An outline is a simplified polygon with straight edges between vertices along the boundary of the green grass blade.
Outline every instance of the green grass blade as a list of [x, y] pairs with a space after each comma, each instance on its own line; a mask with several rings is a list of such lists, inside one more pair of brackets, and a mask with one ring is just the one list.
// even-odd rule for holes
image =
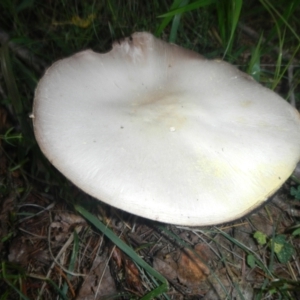
[[6, 86], [8, 93], [8, 95], [19, 122], [22, 127], [23, 119], [22, 120], [23, 107], [18, 90], [17, 83], [16, 85], [15, 77], [13, 73], [10, 56], [9, 55], [9, 49], [7, 44], [4, 44], [0, 49], [0, 55], [1, 69]]
[[[182, 14], [186, 12], [195, 10], [201, 7], [207, 6], [217, 2], [219, 0], [201, 0], [195, 1], [189, 4], [188, 5], [189, 1], [183, 0], [175, 0], [172, 5], [169, 11], [169, 12], [166, 13], [162, 15], [158, 16], [158, 18], [163, 18], [163, 19], [155, 33], [156, 36], [160, 36], [162, 32], [170, 22], [171, 22], [172, 18], [176, 16], [176, 20], [173, 21], [172, 30], [176, 32], [177, 32], [176, 25], [178, 29], [178, 27], [180, 19]], [[174, 33], [172, 33], [170, 37], [170, 42], [174, 42]]]
[[300, 37], [295, 31], [291, 25], [289, 24], [288, 19], [300, 3], [300, 0], [291, 2], [289, 6], [288, 6], [283, 14], [282, 14], [267, 0], [259, 0], [269, 13], [271, 13], [272, 12], [276, 14], [278, 18], [275, 18], [276, 22], [280, 28], [279, 20], [280, 21], [282, 21], [285, 25], [291, 32], [298, 41], [299, 43], [300, 41]]
[[[156, 37], [157, 36], [160, 36], [162, 32], [171, 21], [173, 16], [166, 16], [168, 17], [164, 17], [164, 18], [160, 24], [158, 28], [155, 32]], [[180, 4], [182, 0], [174, 0], [173, 4], [171, 6], [170, 10], [172, 10], [178, 7]]]
[[[226, 41], [227, 45], [223, 56], [224, 58], [229, 51], [230, 54], [233, 45], [234, 37], [235, 32], [238, 24], [243, 3], [243, 1], [241, 0], [231, 0], [229, 1], [227, 9], [223, 9], [222, 15], [222, 19], [227, 19], [228, 28], [229, 32], [230, 32], [228, 41]], [[221, 23], [219, 18], [219, 27], [221, 28], [225, 25]], [[225, 39], [224, 41], [226, 35], [223, 32], [223, 40], [225, 43]], [[227, 10], [227, 16], [223, 16], [226, 11]]]
[[[69, 273], [67, 274], [67, 278], [70, 279], [71, 279], [72, 275], [70, 274], [74, 272], [77, 256], [78, 256], [79, 248], [79, 241], [77, 233], [75, 229], [73, 235], [74, 236], [73, 247], [70, 259], [69, 267], [68, 269]], [[62, 292], [66, 297], [67, 295], [68, 289], [68, 285], [66, 281], [63, 286]]]
[[204, 7], [215, 3], [219, 0], [199, 0], [189, 4], [184, 4], [180, 5], [180, 7], [169, 11], [169, 12], [159, 16], [159, 18], [173, 17], [174, 16], [178, 14], [180, 14], [198, 9], [199, 8]]
[[[169, 42], [170, 42], [174, 43], [176, 40], [178, 29], [179, 27], [182, 14], [183, 13], [179, 13], [175, 15], [173, 19], [172, 24], [169, 40]], [[181, 6], [187, 6], [185, 5], [189, 3], [189, 0], [183, 0], [180, 5]]]
[[31, 300], [23, 294], [19, 289], [14, 286], [14, 284], [12, 284], [9, 280], [5, 279], [4, 278], [4, 282], [9, 286], [19, 295], [20, 299], [27, 300]]
[[53, 287], [60, 297], [60, 299], [64, 300], [68, 300], [68, 298], [66, 296], [56, 283], [50, 279], [47, 279], [47, 282], [49, 282], [49, 284], [53, 286]]
[[[21, 290], [16, 287], [16, 283], [19, 282], [21, 287], [21, 283], [22, 277], [21, 272], [17, 275], [11, 275], [7, 274], [7, 264], [4, 262], [1, 263], [0, 279], [4, 282], [13, 290], [18, 294], [20, 299], [26, 300], [30, 300], [21, 292]], [[11, 280], [12, 278], [13, 282]]]
[[118, 236], [115, 235], [113, 231], [112, 231], [93, 215], [86, 210], [82, 207], [78, 205], [75, 205], [75, 209], [85, 218], [104, 234], [106, 236], [118, 247], [131, 258], [140, 266], [145, 269], [148, 273], [160, 281], [162, 284], [158, 287], [153, 290], [143, 297], [141, 300], [149, 300], [154, 298], [168, 290], [168, 281], [163, 276], [137, 255], [135, 251], [121, 240]]
[[261, 52], [261, 46], [263, 38], [263, 35], [261, 35], [259, 40], [255, 48], [252, 50], [251, 57], [247, 70], [247, 73], [253, 77], [256, 81], [260, 82], [260, 78], [261, 68], [260, 64]]
[[[274, 79], [272, 84], [271, 89], [275, 89], [276, 87], [282, 79], [287, 70], [295, 57], [299, 51], [300, 47], [300, 43], [298, 45], [292, 55], [290, 61], [286, 64], [284, 68], [282, 68], [282, 55], [284, 47], [284, 43], [287, 29], [288, 28], [295, 38], [300, 42], [300, 36], [296, 33], [289, 23], [288, 20], [291, 15], [294, 11], [296, 7], [294, 3], [288, 5], [282, 14], [267, 0], [259, 0], [271, 16], [273, 20], [275, 25], [273, 31], [269, 39], [269, 41], [274, 34], [273, 32], [277, 32], [279, 54], [277, 58], [276, 66], [274, 74]], [[298, 5], [300, 2], [299, 0], [297, 1]]]
[[248, 248], [243, 244], [220, 229], [217, 227], [215, 227], [216, 231], [220, 233], [220, 234], [231, 242], [239, 247], [245, 251], [248, 255], [252, 254], [254, 257], [256, 264], [267, 274], [272, 278], [273, 276], [271, 272], [264, 264], [259, 258], [255, 252]]

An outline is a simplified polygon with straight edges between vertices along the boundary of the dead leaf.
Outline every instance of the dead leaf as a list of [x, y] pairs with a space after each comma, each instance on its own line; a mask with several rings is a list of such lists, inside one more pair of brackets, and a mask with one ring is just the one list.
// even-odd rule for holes
[[55, 215], [54, 220], [50, 225], [51, 229], [51, 233], [52, 239], [58, 242], [65, 241], [68, 237], [70, 233], [70, 232], [74, 231], [74, 229], [77, 225], [82, 224], [86, 224], [86, 222], [81, 216], [71, 213], [64, 211], [58, 211]]
[[28, 264], [29, 259], [29, 255], [32, 250], [32, 249], [28, 243], [20, 238], [14, 238], [10, 246], [9, 251], [8, 260], [11, 262], [19, 264], [24, 266]]
[[142, 295], [143, 293], [143, 286], [139, 275], [139, 271], [136, 266], [131, 260], [126, 258], [125, 261], [125, 274], [126, 282], [130, 288], [136, 291]]
[[204, 262], [205, 260], [201, 258], [201, 247], [199, 247], [197, 252], [187, 248], [184, 249], [182, 253], [178, 262], [178, 278], [181, 283], [189, 287], [194, 286], [205, 280], [210, 273], [209, 269]]
[[113, 295], [117, 292], [114, 280], [111, 275], [110, 270], [108, 265], [107, 267], [107, 260], [108, 258], [106, 253], [104, 255], [96, 257], [94, 261], [91, 269], [89, 274], [85, 278], [83, 283], [75, 300], [99, 300], [107, 296]]
[[206, 265], [211, 258], [212, 254], [207, 246], [203, 244], [197, 244], [193, 250], [186, 248], [179, 252], [175, 251], [171, 253], [164, 253], [164, 251], [159, 252], [153, 259], [153, 267], [170, 281], [175, 282], [177, 278], [181, 285], [188, 287], [198, 286], [201, 282], [205, 281], [210, 272], [208, 267]]
[[54, 218], [55, 221], [59, 221], [70, 225], [79, 224], [85, 224], [86, 222], [84, 218], [79, 215], [70, 212], [64, 211], [60, 210], [62, 211], [57, 211]]
[[112, 250], [112, 255], [111, 257], [114, 262], [117, 269], [117, 272], [121, 269], [122, 265], [122, 251], [117, 247], [113, 247]]
[[177, 276], [177, 268], [178, 270], [177, 264], [169, 253], [166, 255], [161, 257], [159, 256], [154, 257], [153, 261], [153, 265], [154, 269], [155, 269], [164, 276], [170, 281], [172, 281], [176, 280]]
[[113, 247], [112, 249], [111, 264], [113, 273], [115, 274], [119, 282], [123, 282], [124, 281], [126, 282], [126, 286], [133, 292], [141, 295], [144, 294], [144, 291], [141, 279], [140, 278], [139, 271], [138, 269], [131, 259], [125, 254], [117, 247]]

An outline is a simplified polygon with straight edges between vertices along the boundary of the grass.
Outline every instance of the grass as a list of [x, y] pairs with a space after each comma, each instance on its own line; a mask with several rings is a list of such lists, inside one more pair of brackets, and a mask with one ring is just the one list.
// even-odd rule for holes
[[[139, 281], [143, 282], [142, 295], [115, 274], [119, 289], [111, 298], [174, 299], [176, 294], [188, 299], [189, 291], [176, 283], [168, 281], [151, 266], [151, 259], [155, 258], [154, 248], [161, 244], [174, 252], [183, 247], [193, 248], [195, 241], [206, 244], [213, 254], [208, 266], [213, 273], [208, 282], [223, 298], [249, 299], [245, 292], [250, 284], [253, 299], [294, 299], [299, 293], [299, 215], [291, 216], [270, 204], [255, 214], [227, 226], [204, 228], [184, 228], [136, 219], [90, 199], [75, 188], [49, 164], [40, 152], [33, 135], [30, 116], [35, 87], [45, 68], [55, 61], [89, 47], [97, 51], [106, 51], [110, 49], [112, 41], [129, 35], [135, 31], [149, 31], [164, 39], [194, 50], [210, 58], [221, 58], [234, 64], [299, 107], [300, 92], [299, 59], [300, 40], [299, 1], [267, 1], [216, 0], [132, 1], [74, 1], [68, 0], [46, 1], [20, 1], [0, 0], [0, 39], [1, 43], [0, 54], [1, 67], [0, 82], [0, 197], [2, 205], [1, 212], [1, 255], [0, 290], [4, 291], [0, 299], [52, 299], [54, 295], [60, 295], [60, 299], [69, 299], [83, 283], [83, 278], [80, 274], [91, 267], [92, 257], [104, 255], [106, 249], [111, 249], [109, 240], [125, 252], [139, 267]], [[27, 247], [34, 254], [30, 257], [20, 257], [13, 263], [9, 261], [12, 254], [14, 242], [24, 239]], [[296, 200], [298, 184], [291, 180], [280, 193], [281, 197]], [[73, 219], [77, 210], [86, 220], [73, 220], [71, 225], [55, 218], [63, 212], [70, 212]], [[59, 241], [52, 236], [47, 236], [47, 226], [54, 226], [52, 230], [60, 236], [63, 232], [68, 239]], [[133, 227], [148, 237], [139, 243], [133, 237]], [[109, 224], [115, 219], [122, 224], [122, 230]], [[47, 251], [49, 245], [53, 245], [51, 255]], [[37, 249], [31, 249], [29, 244], [38, 245]], [[37, 264], [35, 256], [45, 263]], [[35, 236], [25, 232], [31, 229]], [[201, 292], [209, 290], [206, 285]], [[56, 225], [61, 231], [56, 232]]]
[[147, 300], [152, 299], [157, 296], [167, 291], [168, 289], [168, 283], [166, 279], [136, 254], [136, 253], [132, 248], [127, 245], [106, 226], [94, 216], [87, 211], [81, 206], [75, 205], [75, 209], [87, 219], [91, 223], [99, 230], [105, 235], [118, 247], [131, 258], [139, 265], [151, 275], [155, 278], [161, 282], [161, 285], [154, 289], [142, 298], [142, 300]]

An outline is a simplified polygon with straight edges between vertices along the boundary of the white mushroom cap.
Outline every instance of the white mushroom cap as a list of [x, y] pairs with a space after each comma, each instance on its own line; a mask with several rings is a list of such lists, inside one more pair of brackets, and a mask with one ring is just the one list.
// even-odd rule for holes
[[33, 114], [34, 131], [39, 145], [46, 156], [57, 169], [85, 192], [110, 205], [143, 217], [164, 222], [186, 225], [205, 225], [222, 223], [241, 217], [260, 205], [277, 190], [291, 174], [300, 158], [300, 122], [299, 113], [278, 95], [262, 86], [234, 67], [222, 61], [207, 60], [193, 52], [157, 39], [148, 33], [135, 33], [131, 37], [115, 43], [110, 53], [102, 54], [85, 51], [57, 62], [49, 68], [37, 87], [34, 103]]

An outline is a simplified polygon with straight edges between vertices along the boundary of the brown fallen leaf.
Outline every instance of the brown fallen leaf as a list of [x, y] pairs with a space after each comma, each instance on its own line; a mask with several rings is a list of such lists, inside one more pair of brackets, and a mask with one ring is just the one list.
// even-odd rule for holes
[[112, 260], [115, 264], [115, 266], [117, 270], [117, 272], [119, 272], [122, 266], [123, 252], [117, 247], [112, 247], [112, 254], [111, 256]]
[[30, 252], [32, 251], [32, 247], [25, 241], [24, 241], [19, 237], [18, 237], [14, 239], [13, 240], [9, 248], [9, 252], [8, 259], [10, 262], [16, 263], [24, 266], [27, 265], [30, 257]]
[[178, 270], [177, 264], [170, 254], [165, 254], [167, 255], [159, 255], [154, 257], [153, 261], [153, 265], [154, 269], [155, 269], [170, 281], [173, 281], [177, 279], [177, 268]]
[[204, 282], [209, 274], [210, 273], [209, 269], [206, 265], [211, 258], [212, 254], [207, 246], [203, 244], [197, 244], [193, 250], [186, 248], [179, 252], [175, 251], [171, 253], [164, 253], [164, 251], [158, 252], [153, 261], [153, 267], [170, 281], [176, 284], [176, 279], [183, 286], [191, 288], [191, 293], [197, 293], [200, 291], [196, 288], [202, 288], [205, 286], [200, 287], [200, 283]]
[[91, 269], [89, 274], [85, 278], [83, 283], [75, 300], [99, 300], [107, 296], [112, 296], [117, 293], [117, 292], [114, 280], [111, 275], [110, 270], [108, 265], [107, 267], [107, 258], [108, 260], [107, 253], [101, 256], [97, 256], [94, 261]]
[[125, 258], [125, 276], [126, 282], [131, 289], [135, 291], [136, 291], [142, 295], [143, 293], [143, 287], [142, 282], [140, 278], [139, 271], [135, 264], [129, 259], [127, 258]]
[[66, 240], [71, 232], [75, 230], [73, 229], [79, 224], [86, 224], [86, 221], [80, 216], [66, 211], [60, 210], [62, 211], [57, 211], [55, 215], [54, 220], [50, 225], [51, 229], [52, 240], [54, 241], [61, 242]]
[[128, 290], [136, 294], [140, 295], [144, 294], [144, 291], [138, 268], [136, 266], [129, 257], [125, 254], [117, 247], [112, 247], [111, 264], [112, 270], [119, 283], [126, 281], [125, 282]]
[[68, 224], [70, 226], [76, 224], [84, 224], [87, 222], [81, 216], [70, 212], [64, 211], [57, 211], [55, 215], [54, 220], [57, 221]]
[[207, 261], [207, 257], [205, 253], [205, 255], [201, 255], [203, 251], [202, 245], [195, 247], [194, 251], [185, 247], [181, 254], [178, 263], [178, 270], [177, 275], [180, 282], [186, 286], [191, 287], [196, 285], [205, 280], [210, 273], [209, 269], [203, 261]]

